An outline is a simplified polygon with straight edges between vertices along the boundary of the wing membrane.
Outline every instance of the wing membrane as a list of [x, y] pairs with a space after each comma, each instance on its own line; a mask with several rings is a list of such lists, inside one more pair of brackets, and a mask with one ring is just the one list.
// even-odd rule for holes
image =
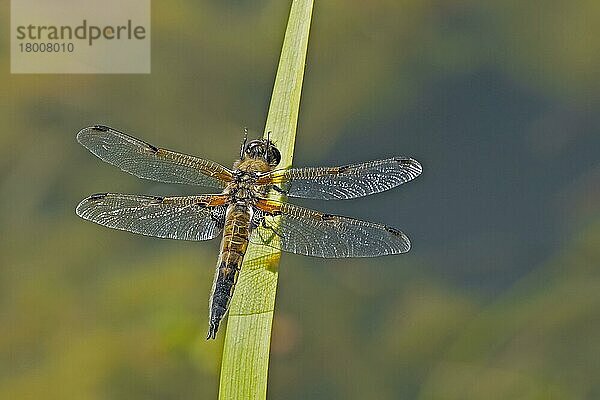
[[253, 242], [275, 247], [287, 252], [303, 255], [327, 258], [366, 257], [372, 257], [404, 253], [410, 250], [410, 241], [406, 235], [396, 229], [383, 225], [346, 217], [326, 214], [285, 203], [281, 203], [270, 200], [258, 200], [257, 207], [259, 211], [264, 214], [263, 228], [255, 230], [252, 238]]
[[94, 126], [82, 129], [77, 135], [77, 139], [80, 143], [94, 154], [106, 162], [116, 166], [122, 170], [140, 178], [169, 183], [197, 185], [216, 188], [223, 188], [227, 182], [232, 180], [231, 171], [219, 164], [214, 162], [156, 147], [119, 131], [103, 126]]
[[76, 214], [83, 218], [107, 227], [155, 237], [164, 238], [197, 241], [212, 239], [219, 235], [224, 224], [226, 211], [225, 196], [217, 195], [209, 195], [178, 197], [159, 197], [123, 194], [116, 194], [107, 193], [93, 195], [83, 200], [76, 208]]
[[328, 200], [337, 199], [351, 199], [361, 197], [388, 190], [414, 179], [422, 172], [422, 167], [417, 161], [411, 158], [396, 157], [388, 159], [373, 161], [357, 164], [337, 167], [323, 168], [325, 167], [291, 169], [284, 171], [275, 171], [258, 180], [258, 184], [282, 184], [284, 191], [288, 196], [293, 197]]

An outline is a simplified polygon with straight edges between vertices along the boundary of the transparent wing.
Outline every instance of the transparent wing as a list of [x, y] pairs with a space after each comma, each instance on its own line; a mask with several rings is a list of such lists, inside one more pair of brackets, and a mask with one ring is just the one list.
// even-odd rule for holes
[[224, 225], [226, 208], [224, 195], [209, 195], [178, 197], [159, 197], [123, 194], [104, 193], [93, 195], [83, 200], [76, 208], [76, 214], [85, 219], [107, 227], [149, 236], [164, 238], [197, 241], [212, 239], [219, 235]]
[[80, 143], [94, 154], [106, 162], [116, 166], [122, 170], [140, 178], [169, 183], [197, 185], [218, 188], [223, 188], [225, 184], [233, 179], [231, 171], [219, 164], [214, 162], [156, 147], [126, 134], [105, 126], [98, 125], [82, 129], [77, 135], [77, 139]]
[[285, 203], [281, 203], [270, 200], [259, 200], [256, 205], [259, 218], [263, 217], [260, 228], [255, 230], [251, 238], [253, 242], [277, 248], [287, 252], [303, 255], [327, 258], [366, 257], [373, 257], [404, 253], [410, 250], [410, 242], [407, 236], [393, 228], [383, 225], [346, 217], [327, 214]]
[[293, 197], [328, 200], [335, 199], [349, 199], [361, 197], [385, 191], [394, 188], [415, 178], [422, 173], [422, 168], [419, 162], [411, 158], [397, 157], [388, 159], [373, 161], [352, 165], [326, 168], [322, 167], [312, 168], [304, 168], [274, 171], [258, 179], [258, 184], [281, 184], [283, 189], [288, 196]]

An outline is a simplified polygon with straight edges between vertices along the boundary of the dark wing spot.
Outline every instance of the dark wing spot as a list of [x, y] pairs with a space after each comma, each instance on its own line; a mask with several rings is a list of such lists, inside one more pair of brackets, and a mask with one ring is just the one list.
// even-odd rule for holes
[[158, 153], [159, 149], [159, 148], [151, 144], [147, 143], [146, 143], [149, 148], [155, 153]]
[[225, 219], [225, 215], [223, 207], [210, 208], [211, 218], [215, 223], [218, 228], [223, 229], [224, 227]]
[[164, 201], [164, 197], [158, 196], [153, 196], [153, 201], [151, 202], [156, 203], [162, 203]]
[[96, 125], [93, 127], [93, 131], [94, 130], [105, 132], [110, 130], [110, 128], [104, 125]]
[[403, 235], [402, 232], [394, 228], [387, 226], [385, 226], [385, 229], [392, 234], [396, 236], [401, 236]]
[[346, 166], [342, 166], [338, 167], [338, 173], [342, 173], [348, 170], [350, 166], [348, 165], [344, 165]]
[[104, 198], [109, 194], [107, 193], [98, 193], [90, 196], [89, 197], [90, 200], [99, 200]]
[[328, 214], [323, 214], [321, 217], [322, 220], [325, 221], [329, 221], [334, 219], [335, 217], [334, 215]]

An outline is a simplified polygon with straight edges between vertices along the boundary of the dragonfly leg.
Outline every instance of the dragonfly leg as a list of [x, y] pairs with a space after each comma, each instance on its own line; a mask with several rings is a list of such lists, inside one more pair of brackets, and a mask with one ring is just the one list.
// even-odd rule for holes
[[243, 141], [241, 145], [240, 154], [240, 159], [243, 159], [244, 155], [244, 151], [247, 143], [248, 135], [248, 131], [247, 127], [244, 127], [244, 137]]

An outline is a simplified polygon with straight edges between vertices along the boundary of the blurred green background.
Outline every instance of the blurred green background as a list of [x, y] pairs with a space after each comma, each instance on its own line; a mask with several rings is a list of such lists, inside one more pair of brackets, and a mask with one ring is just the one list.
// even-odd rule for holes
[[[387, 223], [407, 231], [415, 246], [407, 256], [334, 261], [283, 255], [281, 267], [269, 379], [270, 399], [600, 399], [600, 113], [600, 2], [591, 0], [525, 2], [513, 0], [381, 0], [369, 1], [316, 1], [295, 155], [295, 166], [340, 164], [407, 154], [423, 162], [424, 175], [402, 188], [368, 198], [344, 202], [297, 202], [318, 209]], [[77, 130], [92, 123], [105, 123], [156, 144], [230, 164], [236, 156], [244, 125], [257, 137], [263, 127], [289, 7], [289, 1], [185, 1], [153, 2], [151, 75], [9, 75], [9, 3], [0, 2], [0, 61], [0, 399], [199, 399], [216, 398], [223, 332], [214, 343], [205, 341], [208, 300], [219, 240], [208, 243], [164, 241], [106, 229], [77, 218], [73, 210], [82, 197], [102, 191], [155, 194], [191, 193], [190, 189], [139, 180], [97, 160], [74, 140]]]

